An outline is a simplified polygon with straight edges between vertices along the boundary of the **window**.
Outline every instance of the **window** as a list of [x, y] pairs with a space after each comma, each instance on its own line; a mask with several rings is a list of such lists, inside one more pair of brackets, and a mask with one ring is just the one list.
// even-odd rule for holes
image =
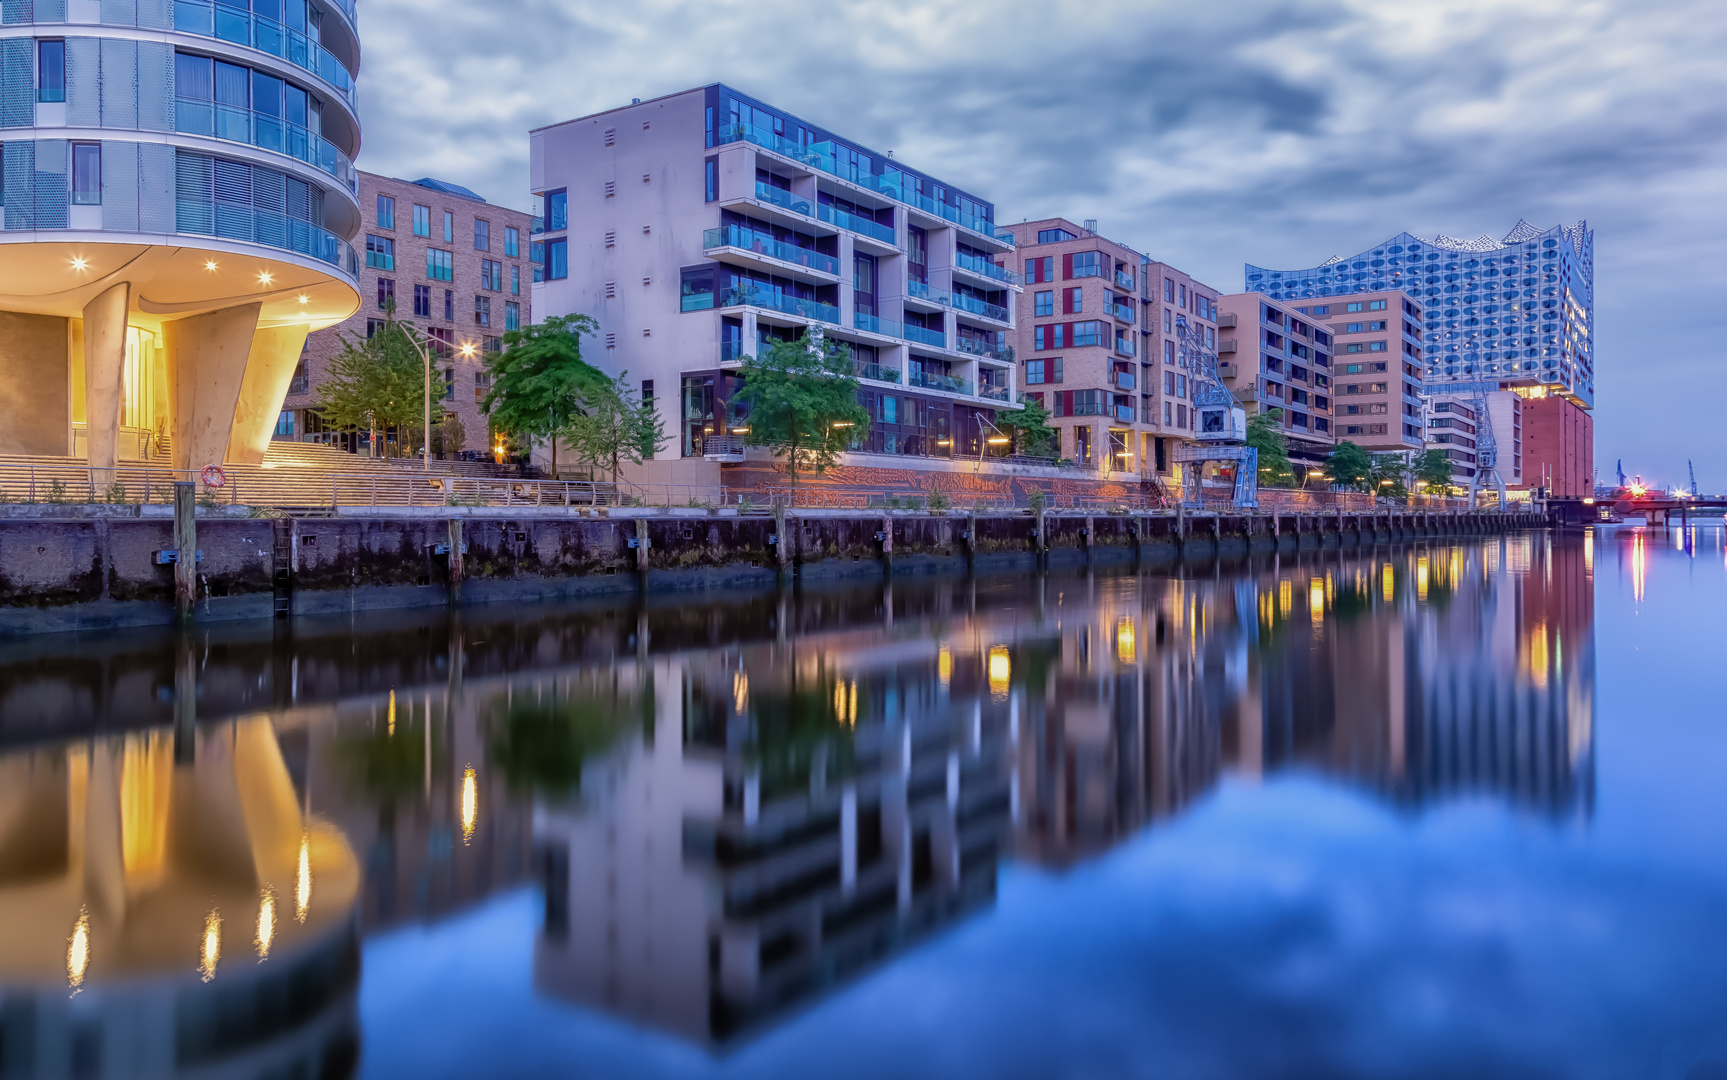
[[378, 228], [394, 230], [394, 215], [395, 201], [393, 197], [378, 194], [376, 198], [376, 224]]
[[1387, 343], [1383, 341], [1376, 341], [1368, 343], [1368, 351], [1373, 352], [1382, 352], [1387, 351]]
[[443, 318], [447, 321], [453, 321], [453, 291], [446, 289], [443, 294], [444, 298], [444, 309]]
[[717, 200], [717, 156], [706, 158], [704, 164], [704, 197], [706, 202], [713, 202]]
[[490, 298], [482, 295], [475, 295], [474, 316], [475, 324], [482, 327], [491, 327]]
[[[427, 265], [426, 276], [432, 280], [453, 281], [453, 253], [447, 250], [435, 249], [427, 249]], [[369, 251], [372, 238], [368, 237], [368, 244]]]
[[1074, 287], [1063, 290], [1063, 307], [1064, 313], [1083, 313], [1083, 288]]
[[442, 394], [442, 400], [454, 401], [455, 395], [455, 369], [451, 367], [443, 370], [444, 388]]
[[430, 237], [430, 207], [416, 204], [413, 207], [413, 217], [412, 230], [414, 235], [424, 237]]
[[1034, 316], [1039, 317], [1049, 317], [1054, 315], [1054, 291], [1040, 291], [1035, 293], [1035, 305]]
[[1164, 347], [1164, 362], [1169, 365], [1174, 365], [1176, 358], [1175, 341], [1166, 339], [1163, 343]]
[[511, 290], [512, 295], [520, 295], [520, 266], [513, 263], [510, 269], [511, 273]]
[[1071, 345], [1075, 347], [1100, 345], [1104, 343], [1104, 337], [1103, 324], [1098, 321], [1088, 321], [1071, 324]]
[[1357, 313], [1364, 310], [1364, 304], [1361, 302], [1349, 302], [1346, 307], [1347, 313]]
[[501, 337], [495, 336], [484, 336], [482, 339], [482, 351], [486, 354], [500, 354], [503, 350]]
[[414, 288], [413, 313], [416, 317], [430, 318], [432, 301], [430, 287], [416, 284]]
[[393, 306], [395, 299], [395, 283], [393, 278], [379, 278], [377, 284], [377, 307], [382, 310], [387, 310]]
[[1069, 258], [1071, 270], [1067, 276], [1071, 279], [1103, 275], [1102, 256], [1099, 251], [1073, 253]]
[[[370, 268], [394, 271], [393, 246], [393, 239], [368, 234], [366, 241], [366, 265]], [[428, 276], [433, 276], [428, 269]]]
[[545, 227], [547, 231], [559, 231], [567, 228], [567, 190], [560, 189], [556, 191], [548, 193], [546, 197], [546, 222]]
[[1038, 325], [1034, 327], [1034, 348], [1037, 350], [1043, 350], [1049, 348], [1049, 333], [1050, 327], [1046, 325]]
[[384, 320], [368, 318], [366, 328], [366, 339], [371, 340], [379, 329], [386, 325]]
[[447, 358], [453, 356], [455, 350], [454, 335], [451, 329], [443, 327], [431, 327], [427, 332], [430, 339], [430, 346], [429, 351], [431, 355]]
[[545, 265], [545, 274], [546, 280], [558, 280], [567, 278], [567, 240], [560, 239], [546, 242], [545, 247], [546, 260]]
[[520, 305], [515, 302], [505, 302], [504, 306], [505, 318], [504, 330], [509, 331], [520, 330]]
[[1059, 357], [1033, 360], [1027, 362], [1027, 384], [1059, 383], [1063, 381], [1063, 360]]
[[449, 211], [443, 211], [443, 241], [446, 243], [454, 243], [453, 213]]
[[[1172, 278], [1164, 278], [1164, 301], [1167, 303], [1175, 303], [1175, 284]], [[1166, 314], [1166, 330], [1167, 328], [1167, 312]]]
[[275, 427], [274, 434], [276, 436], [292, 438], [295, 432], [295, 414], [293, 410], [284, 410], [279, 413], [278, 421]]
[[503, 286], [502, 275], [502, 263], [491, 260], [481, 260], [482, 276], [482, 288], [492, 291], [501, 291]]
[[73, 143], [72, 148], [72, 160], [73, 170], [71, 194], [71, 202], [75, 205], [99, 205], [101, 201], [101, 145], [97, 143]]
[[474, 390], [474, 399], [477, 404], [483, 404], [484, 400], [489, 393], [491, 388], [492, 378], [491, 373], [484, 371], [475, 371], [474, 376], [475, 385]]
[[475, 219], [474, 226], [474, 249], [481, 251], [490, 251], [490, 228], [489, 221], [481, 219]]
[[1387, 301], [1383, 300], [1376, 300], [1367, 302], [1367, 310], [1372, 311], [1379, 311], [1386, 310], [1387, 306]]
[[1344, 348], [1345, 353], [1360, 353], [1364, 351], [1364, 345], [1361, 343], [1347, 343]]
[[1054, 280], [1053, 273], [1054, 257], [1044, 257], [1025, 260], [1025, 283], [1040, 283]]
[[37, 100], [41, 102], [65, 102], [65, 41], [58, 39], [37, 41]]
[[504, 232], [504, 254], [508, 257], [519, 257], [520, 253], [519, 228], [511, 226], [506, 226]]
[[1039, 230], [1037, 243], [1041, 244], [1071, 241], [1078, 237], [1063, 228]]
[[1163, 331], [1167, 334], [1173, 332], [1172, 327], [1172, 315], [1171, 310], [1167, 308], [1163, 310]]

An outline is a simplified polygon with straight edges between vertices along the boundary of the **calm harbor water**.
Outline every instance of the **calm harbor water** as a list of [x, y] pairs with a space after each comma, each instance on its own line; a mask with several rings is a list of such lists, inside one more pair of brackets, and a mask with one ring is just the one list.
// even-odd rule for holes
[[1720, 525], [1407, 545], [1130, 573], [929, 580], [770, 594], [655, 597], [644, 603], [377, 615], [321, 623], [35, 639], [0, 645], [0, 1076], [1211, 1077], [1727, 1077], [1727, 738], [1721, 706], [1727, 549]]

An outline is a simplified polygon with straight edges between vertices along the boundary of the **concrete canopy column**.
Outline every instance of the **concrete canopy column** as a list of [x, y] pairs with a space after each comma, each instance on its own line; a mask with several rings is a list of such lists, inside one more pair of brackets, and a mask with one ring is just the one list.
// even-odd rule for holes
[[165, 323], [164, 334], [171, 388], [172, 467], [177, 470], [195, 470], [225, 461], [236, 410], [262, 304], [251, 303]]
[[227, 461], [243, 464], [261, 464], [277, 423], [285, 396], [310, 330], [309, 324], [258, 329], [253, 339], [240, 389], [228, 445]]
[[129, 283], [121, 282], [104, 291], [85, 306], [82, 313], [85, 384], [87, 458], [90, 468], [110, 469], [116, 465], [118, 432], [123, 401]]

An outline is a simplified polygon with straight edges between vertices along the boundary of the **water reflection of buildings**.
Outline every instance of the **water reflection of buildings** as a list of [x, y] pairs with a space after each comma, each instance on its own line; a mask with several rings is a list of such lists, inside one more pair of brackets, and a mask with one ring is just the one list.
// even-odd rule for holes
[[267, 720], [261, 718], [207, 727], [193, 736], [158, 730], [23, 750], [0, 757], [0, 1076], [345, 1075], [356, 1061], [358, 942], [353, 911], [361, 871], [339, 830], [305, 814]]

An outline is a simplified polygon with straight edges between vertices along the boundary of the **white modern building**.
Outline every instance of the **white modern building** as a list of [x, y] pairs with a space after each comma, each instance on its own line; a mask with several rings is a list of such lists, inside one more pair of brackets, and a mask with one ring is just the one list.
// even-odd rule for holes
[[773, 340], [791, 340], [812, 327], [849, 348], [873, 424], [850, 463], [942, 469], [944, 460], [979, 455], [994, 412], [1018, 405], [1011, 335], [1020, 276], [1003, 265], [1015, 250], [1011, 233], [997, 228], [992, 204], [879, 153], [721, 85], [709, 85], [532, 131], [531, 187], [545, 203], [545, 280], [533, 285], [533, 317], [586, 313], [601, 325], [591, 354], [608, 373], [626, 372], [657, 405], [672, 442], [648, 471], [655, 479], [718, 480], [719, 462], [743, 461], [739, 417], [731, 407], [741, 360]]
[[357, 258], [349, 242], [361, 227], [352, 160], [361, 142], [355, 90], [360, 48], [352, 0], [257, 0], [249, 6], [193, 0], [35, 0], [6, 6], [0, 36], [0, 408], [0, 454], [75, 456], [101, 467], [171, 449], [176, 468], [261, 461], [308, 331], [342, 321], [358, 308]]

